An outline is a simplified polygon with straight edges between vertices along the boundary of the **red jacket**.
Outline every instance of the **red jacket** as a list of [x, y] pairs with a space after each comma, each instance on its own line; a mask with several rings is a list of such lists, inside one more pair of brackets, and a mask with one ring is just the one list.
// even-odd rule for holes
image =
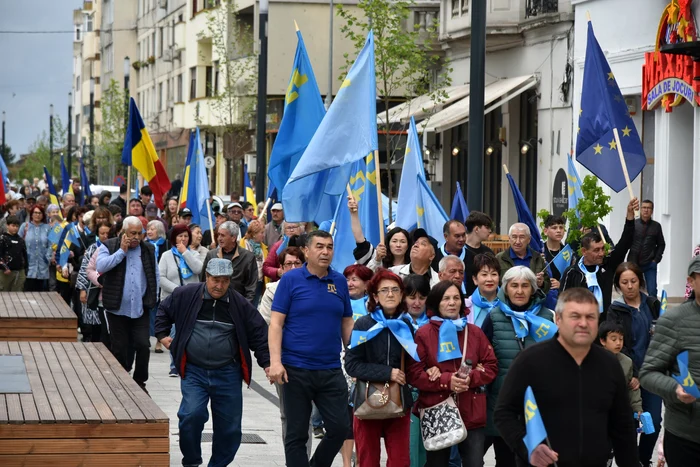
[[280, 279], [277, 274], [277, 272], [280, 266], [279, 259], [277, 254], [277, 250], [282, 243], [283, 238], [275, 243], [269, 248], [267, 257], [263, 264], [263, 272], [264, 276], [269, 278], [273, 282], [277, 281]]
[[[437, 353], [439, 346], [439, 328], [442, 323], [437, 321], [431, 321], [419, 329], [414, 337], [420, 362], [412, 361], [407, 369], [407, 382], [419, 390], [419, 396], [416, 407], [425, 408], [435, 405], [443, 401], [451, 394], [450, 385], [451, 376], [459, 369], [461, 358], [445, 361], [438, 364]], [[486, 426], [486, 409], [487, 401], [485, 392], [480, 392], [479, 387], [491, 383], [496, 377], [498, 370], [498, 365], [493, 349], [485, 335], [480, 328], [468, 323], [468, 338], [466, 358], [472, 361], [473, 367], [470, 377], [469, 390], [458, 394], [456, 401], [461, 415], [467, 429], [476, 429]], [[425, 370], [437, 365], [441, 372], [441, 377], [437, 380], [431, 382]], [[458, 331], [459, 349], [463, 351], [464, 331]], [[479, 363], [484, 367], [484, 372], [476, 369]]]

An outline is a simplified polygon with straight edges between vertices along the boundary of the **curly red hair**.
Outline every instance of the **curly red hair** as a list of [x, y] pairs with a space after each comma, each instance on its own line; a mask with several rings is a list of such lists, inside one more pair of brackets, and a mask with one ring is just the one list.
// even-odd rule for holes
[[[379, 305], [375, 299], [375, 295], [378, 293], [379, 284], [385, 280], [396, 282], [400, 289], [403, 297], [404, 291], [404, 286], [401, 277], [394, 273], [384, 268], [379, 268], [374, 274], [367, 286], [368, 302], [367, 307], [371, 314]], [[400, 303], [397, 309], [397, 315], [400, 314], [406, 310], [406, 306], [404, 300], [400, 300]]]

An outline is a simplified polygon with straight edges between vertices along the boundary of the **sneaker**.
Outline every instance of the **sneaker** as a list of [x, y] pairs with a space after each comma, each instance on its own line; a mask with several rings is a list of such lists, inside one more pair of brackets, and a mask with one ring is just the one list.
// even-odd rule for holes
[[169, 377], [174, 378], [178, 377], [178, 375], [175, 369], [171, 369], [169, 372]]
[[313, 434], [314, 438], [319, 439], [320, 439], [324, 438], [325, 434], [323, 427], [315, 427], [317, 428], [313, 428]]

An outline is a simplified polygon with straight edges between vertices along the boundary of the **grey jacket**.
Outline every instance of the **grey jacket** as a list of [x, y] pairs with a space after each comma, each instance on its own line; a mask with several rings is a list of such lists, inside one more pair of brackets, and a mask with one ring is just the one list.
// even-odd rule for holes
[[[625, 375], [625, 379], [628, 385], [634, 376], [634, 367], [632, 359], [621, 352], [615, 355], [616, 356], [621, 365]], [[629, 398], [631, 407], [635, 413], [643, 411], [642, 405], [641, 392], [640, 387], [635, 390], [628, 387]]]
[[700, 398], [691, 404], [685, 404], [678, 399], [675, 392], [679, 383], [668, 374], [678, 374], [677, 355], [685, 350], [689, 352], [689, 372], [696, 383], [700, 382], [700, 305], [695, 301], [688, 301], [664, 313], [657, 322], [654, 335], [647, 352], [640, 374], [640, 380], [642, 387], [662, 397], [666, 408], [664, 420], [665, 429], [677, 436], [697, 444], [700, 439]]
[[182, 278], [182, 283], [179, 268], [179, 259], [176, 259], [171, 250], [164, 252], [159, 262], [160, 281], [161, 291], [161, 300], [165, 299], [172, 293], [174, 289], [182, 285], [199, 282], [202, 269], [203, 262], [198, 252], [187, 249], [183, 255], [185, 261], [193, 274], [187, 278]]

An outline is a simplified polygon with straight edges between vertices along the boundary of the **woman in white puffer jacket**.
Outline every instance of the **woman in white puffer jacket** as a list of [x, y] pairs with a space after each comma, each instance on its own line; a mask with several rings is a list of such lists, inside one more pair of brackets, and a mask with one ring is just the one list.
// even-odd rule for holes
[[163, 253], [159, 263], [161, 295], [160, 297], [161, 301], [168, 297], [172, 293], [174, 289], [182, 285], [199, 282], [199, 275], [202, 269], [203, 263], [198, 252], [193, 251], [189, 248], [192, 238], [191, 232], [187, 226], [183, 224], [177, 224], [171, 229], [170, 239], [171, 249]]

